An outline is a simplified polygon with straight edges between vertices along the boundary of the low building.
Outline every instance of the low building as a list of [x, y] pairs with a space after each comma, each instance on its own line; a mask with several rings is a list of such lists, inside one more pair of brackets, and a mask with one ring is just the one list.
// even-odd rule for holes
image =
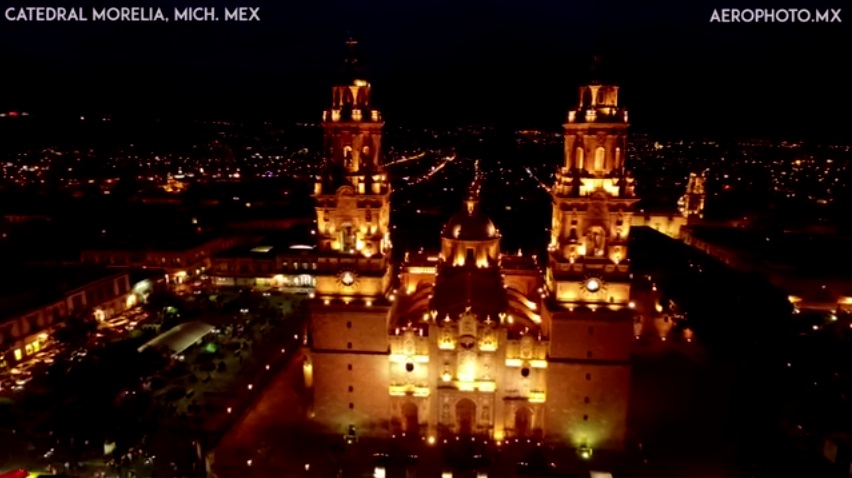
[[241, 242], [239, 237], [217, 237], [205, 235], [182, 237], [171, 237], [166, 235], [164, 240], [159, 240], [155, 243], [149, 243], [129, 241], [103, 241], [102, 243], [81, 251], [81, 263], [86, 264], [120, 268], [153, 269], [163, 270], [171, 283], [182, 284], [194, 277], [200, 276], [211, 267], [211, 257], [215, 254], [232, 247]]
[[693, 226], [682, 229], [682, 238], [685, 243], [710, 255], [734, 269], [745, 272], [758, 274], [766, 278], [769, 283], [786, 293], [791, 303], [796, 309], [830, 312], [847, 312], [852, 304], [852, 281], [847, 272], [852, 265], [846, 252], [852, 244], [852, 239], [835, 236], [823, 236], [804, 233], [788, 233], [772, 234], [756, 230], [728, 227]]
[[48, 345], [51, 332], [69, 316], [92, 313], [97, 320], [105, 320], [135, 306], [141, 298], [135, 293], [128, 272], [83, 266], [43, 267], [28, 266], [4, 277], [0, 297], [0, 367], [10, 366], [38, 352]]
[[278, 290], [286, 292], [313, 292], [316, 285], [316, 272], [319, 267], [319, 258], [316, 252], [316, 241], [310, 233], [311, 226], [293, 228], [268, 235], [249, 244], [236, 246], [212, 256], [211, 266], [208, 272], [215, 287], [229, 287], [254, 288], [260, 290]]
[[632, 226], [637, 227], [644, 226], [649, 227], [665, 235], [675, 239], [680, 239], [682, 228], [686, 226], [688, 220], [686, 216], [674, 213], [670, 214], [658, 213], [652, 213], [650, 214], [635, 214], [632, 219]]

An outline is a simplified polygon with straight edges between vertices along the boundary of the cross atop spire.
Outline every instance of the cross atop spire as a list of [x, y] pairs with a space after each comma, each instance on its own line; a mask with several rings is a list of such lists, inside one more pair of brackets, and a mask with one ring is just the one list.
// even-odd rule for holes
[[593, 62], [590, 69], [591, 83], [596, 84], [600, 83], [602, 80], [601, 76], [602, 70], [601, 66], [602, 62], [602, 58], [599, 54], [595, 54], [593, 58]]
[[355, 50], [359, 42], [353, 38], [350, 33], [348, 38], [345, 43], [348, 49], [348, 54], [346, 59], [346, 63], [353, 66], [357, 63], [357, 58]]

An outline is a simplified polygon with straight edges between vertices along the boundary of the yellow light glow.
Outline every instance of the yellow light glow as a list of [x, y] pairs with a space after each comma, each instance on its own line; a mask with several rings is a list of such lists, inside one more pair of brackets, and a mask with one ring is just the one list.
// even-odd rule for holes
[[417, 363], [429, 363], [429, 355], [410, 355], [396, 353], [390, 355], [389, 360], [393, 363], [407, 363], [410, 361]]
[[537, 391], [533, 392], [530, 392], [529, 395], [528, 399], [530, 403], [544, 403], [546, 399], [545, 392]]
[[360, 87], [364, 87], [369, 86], [367, 82], [364, 80], [355, 80], [354, 83], [354, 85]]
[[525, 297], [521, 299], [524, 305], [532, 310], [536, 310], [537, 306], [537, 304], [531, 301]]
[[506, 361], [506, 366], [511, 367], [520, 367], [523, 365], [523, 361], [521, 359], [513, 358], [507, 358]]
[[530, 364], [532, 368], [547, 368], [548, 364], [546, 360], [532, 360], [531, 359]]
[[427, 442], [429, 445], [433, 445], [436, 443], [436, 439], [435, 436], [429, 436], [427, 440]]
[[430, 393], [430, 391], [429, 387], [419, 386], [414, 388], [414, 396], [417, 397], [428, 397]]
[[458, 390], [463, 391], [474, 391], [475, 389], [475, 384], [468, 382], [459, 382], [458, 385]]
[[448, 372], [445, 371], [441, 376], [443, 382], [450, 382], [452, 379], [452, 375]]
[[494, 392], [496, 389], [496, 383], [492, 381], [482, 381], [484, 382], [479, 382], [477, 388], [478, 388], [480, 392]]
[[498, 441], [498, 442], [503, 440], [505, 436], [504, 431], [501, 429], [495, 429], [493, 436], [494, 440]]

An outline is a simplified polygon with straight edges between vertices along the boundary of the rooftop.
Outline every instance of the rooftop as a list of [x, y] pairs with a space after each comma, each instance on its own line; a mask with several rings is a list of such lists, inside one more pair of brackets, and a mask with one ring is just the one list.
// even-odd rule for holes
[[16, 267], [7, 268], [0, 277], [0, 321], [16, 317], [54, 302], [62, 300], [67, 293], [103, 279], [120, 276], [127, 272], [87, 266], [43, 266], [21, 265]]
[[246, 245], [237, 246], [226, 250], [216, 255], [216, 257], [231, 258], [273, 258], [279, 255], [302, 254], [314, 251], [316, 247], [316, 237], [310, 233], [313, 224], [296, 226], [285, 230], [277, 230], [264, 235], [261, 239]]
[[776, 268], [793, 269], [806, 273], [822, 274], [830, 276], [840, 275], [849, 276], [848, 272], [852, 266], [852, 257], [848, 253], [852, 245], [852, 238], [829, 235], [822, 235], [802, 233], [775, 233], [732, 227], [695, 226], [688, 228], [693, 237], [742, 255], [746, 259], [753, 263], [759, 263]]
[[148, 348], [161, 349], [166, 349], [172, 354], [178, 354], [186, 350], [200, 340], [209, 333], [214, 330], [214, 326], [201, 321], [195, 321], [180, 324], [173, 328], [159, 335], [140, 347], [137, 351], [141, 352]]

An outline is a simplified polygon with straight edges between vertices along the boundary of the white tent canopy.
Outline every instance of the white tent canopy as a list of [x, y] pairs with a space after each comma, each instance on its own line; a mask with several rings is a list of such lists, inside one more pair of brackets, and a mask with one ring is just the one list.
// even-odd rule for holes
[[179, 354], [195, 344], [214, 329], [215, 327], [202, 321], [194, 321], [181, 324], [163, 333], [138, 348], [139, 353], [150, 347], [157, 349], [166, 348], [173, 354]]

